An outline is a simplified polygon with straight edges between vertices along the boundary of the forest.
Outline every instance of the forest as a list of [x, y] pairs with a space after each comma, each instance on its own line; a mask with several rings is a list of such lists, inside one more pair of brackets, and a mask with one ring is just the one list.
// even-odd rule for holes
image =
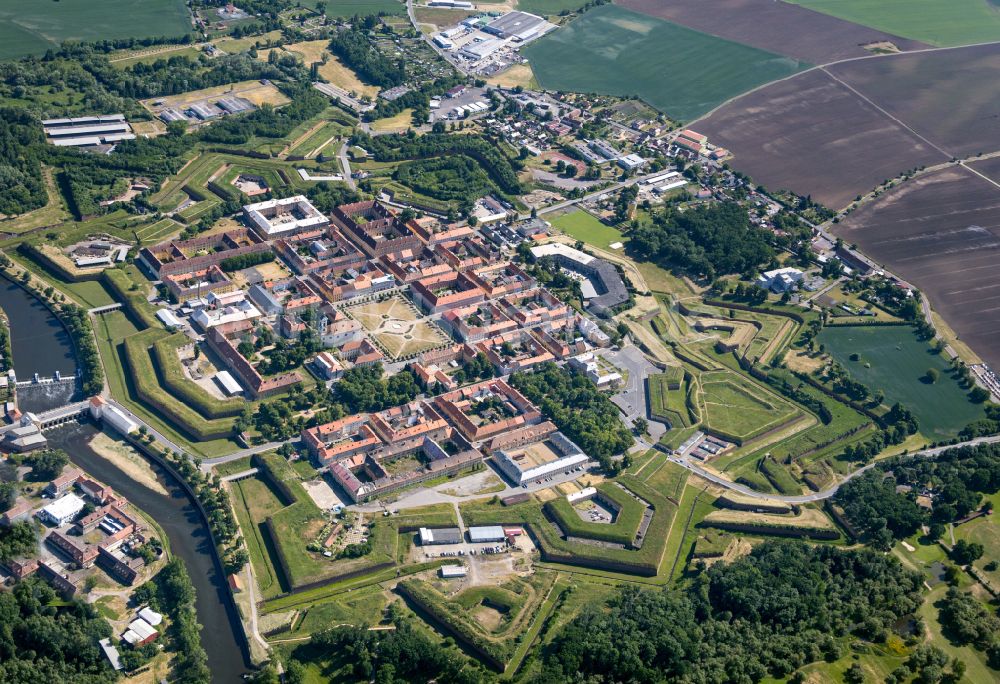
[[617, 473], [622, 463], [611, 460], [613, 456], [623, 453], [633, 446], [635, 439], [619, 418], [619, 409], [588, 378], [581, 374], [564, 370], [553, 363], [547, 362], [535, 367], [531, 373], [514, 373], [510, 379], [511, 384], [539, 407], [544, 415], [549, 419], [587, 454], [599, 462], [606, 472]]
[[373, 137], [359, 132], [351, 141], [369, 151], [377, 161], [389, 162], [458, 156], [462, 155], [473, 158], [500, 189], [507, 194], [519, 194], [522, 190], [517, 174], [516, 162], [508, 158], [495, 143], [481, 136], [471, 135], [426, 134], [419, 137], [412, 133], [377, 136]]
[[[932, 537], [943, 533], [943, 524], [960, 519], [979, 509], [984, 495], [1000, 492], [1000, 444], [980, 444], [949, 449], [932, 458], [914, 458], [898, 457], [882, 462], [875, 468], [841, 487], [835, 499], [856, 531], [878, 548], [887, 549], [894, 541], [914, 534], [922, 523], [932, 523]], [[929, 514], [915, 502], [916, 495], [925, 489], [933, 494], [933, 508]], [[908, 492], [896, 491], [900, 485]]]
[[770, 233], [752, 224], [745, 209], [735, 202], [721, 202], [682, 212], [669, 208], [655, 215], [651, 224], [641, 225], [632, 232], [629, 247], [635, 258], [678, 268], [694, 276], [712, 280], [718, 275], [736, 274], [751, 275], [774, 259], [776, 254], [770, 243]]
[[839, 659], [845, 646], [838, 636], [851, 634], [869, 641], [882, 642], [899, 619], [913, 614], [921, 604], [919, 576], [903, 568], [897, 560], [868, 550], [844, 551], [828, 546], [811, 546], [788, 542], [768, 542], [754, 548], [749, 556], [730, 564], [715, 564], [688, 588], [645, 591], [629, 586], [604, 605], [591, 605], [556, 637], [546, 658], [542, 681], [633, 682], [683, 681], [702, 682], [753, 682], [769, 676], [785, 677], [808, 662]]
[[93, 607], [77, 600], [61, 601], [54, 590], [40, 579], [28, 578], [17, 583], [12, 590], [0, 592], [0, 680], [6, 684], [36, 684], [40, 682], [71, 682], [83, 684], [103, 684], [117, 681], [118, 675], [109, 665], [98, 645], [100, 639], [112, 636], [112, 627]]
[[342, 31], [333, 38], [329, 45], [330, 52], [339, 58], [343, 63], [354, 71], [365, 81], [373, 85], [389, 88], [401, 85], [406, 79], [405, 62], [401, 59], [393, 60], [386, 56], [373, 45], [364, 31], [359, 27], [354, 29]]
[[0, 213], [9, 215], [20, 214], [44, 205], [47, 201], [47, 195], [42, 177], [40, 164], [35, 148], [44, 142], [44, 136], [34, 117], [27, 110], [5, 107], [0, 109]]

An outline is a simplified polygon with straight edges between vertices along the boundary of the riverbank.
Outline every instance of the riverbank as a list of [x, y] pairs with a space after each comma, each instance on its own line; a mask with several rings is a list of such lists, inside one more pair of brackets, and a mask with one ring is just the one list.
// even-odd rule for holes
[[128, 475], [136, 482], [164, 496], [169, 496], [169, 492], [158, 479], [149, 462], [134, 449], [122, 442], [116, 440], [104, 432], [98, 432], [88, 443], [94, 453]]
[[73, 463], [93, 474], [125, 497], [156, 521], [169, 543], [172, 554], [183, 560], [196, 592], [195, 608], [201, 629], [201, 642], [208, 656], [208, 664], [213, 674], [212, 681], [217, 684], [241, 683], [243, 674], [250, 669], [242, 626], [217, 555], [209, 528], [196, 502], [176, 477], [154, 461], [147, 461], [147, 467], [168, 494], [161, 494], [136, 481], [130, 474], [98, 453], [90, 444], [101, 431], [90, 423], [72, 423], [46, 432], [51, 447], [65, 449]]

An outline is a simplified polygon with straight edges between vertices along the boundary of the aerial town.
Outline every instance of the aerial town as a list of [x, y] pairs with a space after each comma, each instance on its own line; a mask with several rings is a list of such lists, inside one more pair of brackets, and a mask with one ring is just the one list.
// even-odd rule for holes
[[996, 296], [1000, 10], [989, 1], [651, 0], [390, 0], [92, 1], [1, 12], [0, 62], [0, 682], [262, 683], [705, 682], [972, 684], [1000, 680], [1000, 553], [994, 508], [1000, 501], [1000, 311]]

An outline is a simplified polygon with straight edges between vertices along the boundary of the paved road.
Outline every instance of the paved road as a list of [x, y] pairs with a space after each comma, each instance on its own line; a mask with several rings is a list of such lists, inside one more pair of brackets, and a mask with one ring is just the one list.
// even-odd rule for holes
[[349, 188], [353, 190], [357, 187], [354, 179], [353, 179], [348, 157], [348, 141], [344, 141], [338, 152], [338, 157], [341, 169], [342, 175]]
[[[762, 493], [730, 480], [705, 469], [682, 456], [672, 456], [668, 459], [705, 479], [725, 488], [749, 497], [759, 499], [776, 500], [793, 504], [815, 502], [833, 497], [842, 485], [877, 465], [877, 461], [867, 465], [849, 474], [840, 481], [828, 489], [806, 495], [791, 496]], [[973, 446], [979, 444], [1000, 442], [1000, 435], [979, 438], [956, 444], [913, 452], [908, 457], [932, 457], [949, 449], [965, 446]]]

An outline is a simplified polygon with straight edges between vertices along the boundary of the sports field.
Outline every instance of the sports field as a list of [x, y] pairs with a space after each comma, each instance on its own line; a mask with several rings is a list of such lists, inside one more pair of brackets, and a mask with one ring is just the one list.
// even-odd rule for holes
[[637, 96], [677, 121], [688, 121], [704, 114], [728, 99], [762, 84], [788, 76], [809, 66], [804, 62], [718, 38], [616, 6], [606, 5], [597, 8], [526, 47], [522, 52], [529, 60], [539, 83], [545, 88], [587, 93], [592, 92], [623, 96]]
[[587, 212], [581, 210], [577, 210], [557, 217], [551, 221], [553, 227], [572, 237], [589, 245], [603, 249], [607, 249], [611, 244], [625, 241], [620, 230], [605, 224]]
[[[828, 326], [822, 330], [817, 339], [852, 376], [872, 389], [882, 389], [888, 405], [898, 402], [910, 409], [918, 419], [920, 432], [930, 439], [939, 439], [953, 436], [968, 423], [983, 416], [983, 409], [967, 400], [966, 393], [950, 375], [948, 364], [942, 355], [935, 354], [926, 343], [918, 340], [909, 327], [903, 326], [882, 327], [868, 326], [854, 326], [834, 327]], [[938, 370], [940, 377], [934, 384], [926, 383], [922, 379], [930, 367]], [[850, 361], [850, 355], [857, 353], [860, 361]]]
[[1, 0], [0, 5], [0, 59], [14, 58], [30, 54], [40, 54], [66, 40], [91, 41], [137, 37], [176, 36], [191, 32], [191, 22], [184, 0], [60, 0], [56, 3], [42, 0]]
[[989, 0], [866, 0], [789, 0], [810, 9], [886, 32], [940, 46], [962, 45], [1000, 40], [1000, 6]]

